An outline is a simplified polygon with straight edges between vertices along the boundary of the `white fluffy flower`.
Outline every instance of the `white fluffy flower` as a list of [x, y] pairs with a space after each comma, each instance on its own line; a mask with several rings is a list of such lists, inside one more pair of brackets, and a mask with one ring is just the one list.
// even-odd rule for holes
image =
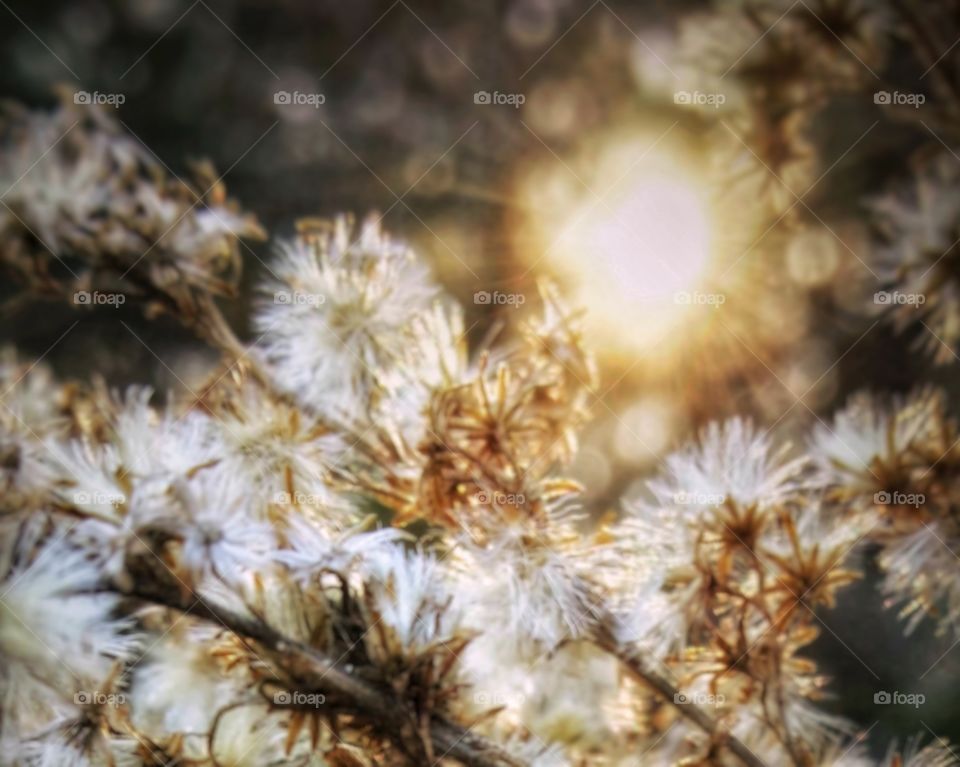
[[[73, 691], [95, 685], [107, 677], [115, 661], [130, 657], [137, 645], [130, 621], [112, 617], [119, 600], [117, 596], [100, 590], [100, 576], [89, 556], [58, 539], [39, 549], [33, 559], [11, 570], [0, 585], [0, 652], [6, 660], [3, 673], [9, 695], [38, 693], [36, 686], [40, 683], [56, 688], [64, 698], [72, 698]], [[15, 690], [18, 684], [26, 685], [27, 689]]]
[[558, 550], [548, 543], [523, 540], [523, 532], [517, 531], [516, 536], [504, 535], [482, 548], [463, 541], [451, 558], [457, 571], [461, 599], [471, 607], [465, 619], [470, 627], [481, 633], [469, 651], [486, 654], [486, 662], [497, 664], [529, 661], [555, 648], [565, 640], [582, 638], [595, 618], [591, 591], [592, 561], [587, 550]]
[[926, 439], [939, 439], [937, 431], [944, 408], [943, 396], [926, 388], [888, 403], [881, 402], [869, 392], [860, 392], [851, 397], [845, 408], [837, 414], [831, 427], [821, 424], [815, 429], [812, 440], [813, 454], [829, 477], [850, 490], [864, 492], [882, 488], [884, 467], [893, 468], [918, 445]]
[[142, 528], [151, 527], [161, 530], [180, 541], [179, 565], [195, 587], [206, 578], [220, 578], [232, 584], [238, 583], [248, 575], [268, 566], [272, 560], [277, 541], [273, 526], [259, 513], [258, 499], [252, 495], [244, 482], [215, 465], [185, 476], [174, 474], [160, 474], [131, 480], [132, 488], [126, 512], [117, 525], [107, 526], [87, 521], [78, 526], [78, 535], [98, 546], [95, 553], [110, 573], [119, 574], [127, 544], [143, 535]]
[[[195, 287], [219, 294], [230, 292], [239, 260], [236, 238], [264, 236], [255, 220], [234, 211], [211, 169], [198, 169], [198, 180], [208, 192], [198, 205], [198, 193], [180, 183], [171, 184], [151, 154], [135, 138], [125, 135], [104, 111], [69, 105], [50, 113], [11, 110], [3, 115], [4, 151], [0, 156], [0, 188], [6, 190], [0, 212], [0, 232], [12, 250], [35, 251], [36, 258], [47, 260], [53, 254], [80, 257], [96, 265], [124, 263], [179, 302]], [[143, 259], [145, 243], [150, 243], [150, 259]], [[39, 239], [44, 248], [34, 248], [33, 239]]]
[[10, 423], [17, 425], [37, 438], [61, 431], [65, 422], [58, 410], [58, 405], [62, 400], [60, 389], [48, 366], [39, 362], [29, 363], [18, 361], [15, 350], [10, 347], [0, 348], [0, 420], [11, 419]]
[[462, 617], [459, 605], [454, 602], [449, 577], [435, 557], [417, 552], [408, 552], [400, 545], [378, 549], [376, 554], [363, 560], [357, 576], [365, 596], [365, 603], [373, 608], [376, 620], [389, 630], [388, 646], [379, 647], [380, 632], [374, 630], [365, 634], [365, 640], [375, 645], [374, 652], [391, 654], [396, 651], [411, 657], [433, 649], [435, 645], [455, 638]]
[[47, 443], [60, 437], [65, 427], [65, 420], [58, 411], [61, 393], [48, 368], [41, 363], [26, 364], [18, 361], [13, 349], [5, 348], [0, 351], [0, 511], [32, 511], [47, 505], [55, 498], [55, 487], [61, 473], [57, 470], [55, 456]]
[[426, 270], [406, 247], [387, 239], [373, 219], [364, 224], [355, 239], [349, 220], [340, 216], [329, 229], [310, 240], [285, 244], [272, 268], [281, 281], [268, 286], [268, 296], [255, 318], [256, 329], [268, 339], [266, 355], [280, 384], [302, 402], [325, 413], [354, 416], [365, 412], [374, 388], [384, 385], [386, 374], [400, 356], [413, 320], [428, 309], [438, 290], [430, 282]]
[[945, 484], [942, 475], [948, 466], [956, 432], [954, 424], [946, 417], [946, 400], [941, 392], [925, 389], [885, 404], [866, 393], [858, 394], [836, 418], [832, 429], [822, 428], [814, 435], [814, 449], [842, 496], [873, 519], [881, 549], [878, 561], [885, 573], [883, 589], [893, 603], [903, 603], [902, 615], [908, 617], [907, 632], [911, 632], [927, 614], [936, 614], [941, 629], [960, 631], [960, 582], [954, 549], [960, 541], [953, 518], [953, 489], [949, 479]]
[[24, 115], [27, 129], [23, 134], [24, 139], [14, 151], [5, 152], [0, 165], [0, 181], [5, 189], [10, 188], [4, 198], [5, 205], [0, 216], [0, 230], [6, 225], [14, 226], [16, 219], [7, 206], [17, 212], [46, 245], [58, 253], [68, 247], [71, 238], [63, 229], [64, 222], [71, 222], [70, 232], [76, 231], [74, 222], [80, 223], [94, 218], [98, 208], [104, 204], [105, 190], [96, 188], [103, 168], [110, 165], [109, 143], [103, 141], [91, 142], [88, 152], [78, 155], [73, 163], [60, 161], [59, 152], [50, 155], [49, 149], [57, 145], [76, 119], [71, 120], [64, 110], [51, 115], [37, 114]]
[[271, 525], [258, 519], [251, 504], [251, 499], [244, 484], [225, 472], [199, 472], [191, 481], [179, 483], [185, 513], [178, 526], [182, 539], [181, 565], [194, 577], [217, 576], [231, 582], [238, 581], [246, 575], [267, 566], [272, 559], [276, 544], [276, 535]]
[[220, 445], [215, 438], [210, 417], [193, 410], [176, 416], [168, 408], [155, 408], [150, 405], [152, 391], [148, 388], [133, 387], [128, 391], [124, 400], [118, 407], [112, 424], [115, 444], [126, 471], [141, 477], [163, 473], [184, 474], [221, 457]]
[[0, 512], [33, 511], [46, 505], [54, 498], [58, 474], [49, 450], [30, 434], [25, 434], [15, 426], [11, 429], [0, 412]]
[[127, 486], [124, 482], [126, 472], [117, 449], [113, 444], [97, 445], [84, 440], [70, 440], [66, 442], [48, 442], [47, 448], [54, 458], [59, 474], [57, 494], [62, 503], [87, 515], [116, 525], [121, 521], [127, 501]]
[[877, 249], [877, 270], [886, 290], [874, 296], [874, 309], [888, 312], [898, 330], [923, 322], [928, 328], [918, 332], [917, 345], [925, 348], [941, 363], [953, 361], [960, 338], [960, 283], [956, 271], [958, 224], [960, 220], [960, 170], [952, 153], [939, 155], [921, 167], [915, 179], [905, 187], [873, 203], [876, 225], [887, 237], [887, 246]]
[[721, 424], [714, 422], [701, 432], [698, 443], [666, 457], [666, 476], [648, 483], [660, 506], [676, 509], [683, 514], [695, 516], [731, 500], [742, 506], [757, 505], [762, 511], [779, 504], [800, 489], [804, 462], [800, 459], [789, 459], [787, 448], [774, 448], [772, 439], [765, 433], [759, 433], [749, 421], [735, 418]]
[[806, 484], [806, 460], [790, 458], [786, 449], [775, 449], [769, 436], [758, 432], [748, 421], [737, 418], [722, 424], [713, 423], [702, 431], [698, 442], [665, 458], [665, 474], [649, 483], [653, 498], [627, 500], [625, 517], [614, 529], [615, 548], [621, 560], [622, 574], [613, 588], [613, 604], [618, 618], [617, 635], [624, 643], [641, 646], [654, 657], [663, 658], [682, 650], [686, 644], [691, 622], [700, 612], [692, 610], [702, 589], [708, 585], [709, 576], [697, 564], [707, 551], [717, 552], [722, 549], [710, 545], [723, 541], [745, 549], [759, 544], [757, 538], [773, 529], [773, 511], [795, 501]]
[[286, 757], [284, 745], [287, 733], [280, 718], [269, 715], [262, 705], [253, 704], [239, 706], [228, 710], [220, 717], [215, 731], [211, 738], [211, 751], [219, 767], [262, 767], [267, 764], [273, 767], [293, 767], [304, 764], [304, 754], [295, 752]]
[[699, 585], [694, 579], [679, 593], [666, 593], [666, 569], [646, 578], [639, 574], [637, 585], [620, 598], [617, 611], [616, 638], [623, 646], [640, 646], [652, 657], [662, 659], [682, 648], [685, 644], [688, 627], [687, 617], [676, 606], [690, 600]]
[[262, 392], [247, 386], [242, 388], [222, 407], [217, 409], [207, 425], [216, 448], [220, 471], [227, 473], [246, 485], [248, 493], [259, 501], [261, 510], [271, 503], [309, 507], [317, 514], [339, 514], [345, 512], [345, 506], [328, 485], [329, 469], [341, 463], [345, 446], [341, 437], [314, 423], [302, 412], [287, 404], [263, 397]]
[[346, 572], [351, 570], [364, 558], [389, 561], [398, 543], [404, 536], [399, 530], [388, 528], [367, 532], [360, 529], [339, 530], [322, 525], [319, 520], [293, 513], [285, 516], [283, 534], [286, 545], [275, 553], [277, 561], [287, 566], [300, 582], [308, 583], [316, 579], [321, 571], [328, 569]]
[[238, 699], [242, 691], [250, 682], [242, 673], [229, 678], [219, 666], [211, 651], [216, 632], [212, 627], [191, 626], [184, 628], [178, 625], [172, 632], [154, 644], [141, 662], [137, 664], [130, 680], [131, 722], [142, 731], [155, 738], [182, 733], [203, 733], [209, 730], [217, 711]]
[[724, 508], [737, 508], [743, 513], [752, 508], [762, 515], [786, 501], [793, 499], [804, 486], [805, 460], [789, 458], [787, 449], [775, 449], [769, 435], [758, 433], [750, 422], [737, 418], [723, 423], [712, 423], [702, 431], [698, 442], [668, 456], [665, 460], [665, 473], [648, 483], [653, 499], [629, 499], [625, 505], [627, 514], [616, 530], [617, 548], [629, 563], [638, 583], [647, 583], [652, 589], [669, 571], [689, 565], [704, 523]]
[[944, 740], [922, 747], [917, 739], [911, 739], [900, 753], [892, 746], [880, 760], [872, 758], [863, 745], [851, 745], [843, 743], [830, 745], [818, 758], [817, 764], [821, 767], [955, 767], [960, 761], [950, 743]]
[[899, 761], [892, 756], [888, 756], [887, 761], [891, 767], [901, 764], [905, 767], [954, 767], [960, 763], [960, 758], [950, 744], [942, 739], [938, 738], [938, 742], [922, 747], [915, 741], [908, 744]]
[[141, 745], [134, 737], [112, 737], [108, 740], [100, 738], [89, 751], [82, 750], [83, 734], [74, 731], [75, 726], [68, 723], [64, 726], [68, 730], [34, 740], [28, 740], [9, 745], [7, 755], [14, 755], [23, 761], [11, 762], [24, 767], [89, 767], [93, 765], [108, 764], [112, 767], [140, 767], [144, 762], [140, 755]]
[[936, 608], [938, 624], [944, 628], [949, 627], [960, 636], [960, 579], [955, 551], [960, 544], [960, 539], [947, 533], [945, 525], [934, 522], [917, 528], [913, 533], [896, 537], [885, 545], [877, 560], [885, 573], [882, 588], [893, 602], [903, 603], [902, 615], [908, 617], [905, 633], [910, 634], [927, 615], [932, 607]]
[[459, 306], [446, 306], [438, 302], [413, 318], [398, 349], [399, 355], [395, 365], [383, 375], [384, 391], [374, 421], [385, 430], [393, 431], [402, 436], [404, 442], [410, 446], [418, 446], [428, 435], [428, 423], [424, 413], [429, 404], [432, 393], [442, 387], [450, 387], [468, 380], [469, 369], [462, 313]]

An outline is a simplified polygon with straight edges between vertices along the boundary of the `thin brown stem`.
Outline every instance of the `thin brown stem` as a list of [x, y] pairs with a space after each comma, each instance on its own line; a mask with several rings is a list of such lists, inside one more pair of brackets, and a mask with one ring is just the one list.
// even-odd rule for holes
[[[307, 689], [333, 694], [349, 703], [350, 709], [359, 719], [386, 733], [404, 752], [409, 750], [414, 719], [410, 706], [388, 690], [378, 688], [330, 659], [318, 650], [286, 637], [259, 619], [246, 616], [201, 600], [195, 593], [176, 584], [164, 583], [162, 578], [144, 578], [136, 577], [128, 585], [116, 584], [116, 590], [136, 599], [174, 609], [225, 627], [239, 637], [252, 641], [264, 649], [283, 671]], [[433, 750], [440, 759], [451, 757], [467, 767], [526, 767], [526, 763], [512, 756], [496, 744], [438, 714], [430, 716], [428, 731]]]
[[680, 690], [662, 673], [654, 669], [643, 655], [636, 650], [626, 647], [614, 637], [609, 618], [598, 621], [593, 639], [596, 645], [620, 661], [627, 670], [639, 681], [656, 692], [668, 703], [674, 706], [680, 714], [701, 729], [740, 760], [747, 767], [766, 767], [765, 763], [748, 747], [734, 735], [721, 729], [720, 725], [706, 712], [700, 707], [691, 703], [680, 703]]

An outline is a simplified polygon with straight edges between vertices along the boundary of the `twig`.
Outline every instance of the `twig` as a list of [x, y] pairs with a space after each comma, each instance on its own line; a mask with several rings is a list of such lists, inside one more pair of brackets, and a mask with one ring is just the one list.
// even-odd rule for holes
[[[412, 714], [406, 701], [401, 700], [388, 690], [378, 688], [339, 665], [317, 650], [302, 643], [288, 638], [261, 621], [209, 603], [179, 584], [163, 584], [160, 579], [135, 577], [127, 583], [114, 583], [114, 589], [127, 596], [180, 611], [225, 627], [238, 636], [252, 640], [268, 650], [284, 671], [308, 688], [333, 693], [350, 702], [358, 717], [386, 732], [401, 747], [410, 742]], [[431, 718], [429, 732], [434, 751], [438, 756], [438, 762], [447, 756], [468, 767], [527, 767], [526, 763], [512, 756], [498, 745], [435, 713]], [[136, 569], [138, 574], [143, 572], [142, 562]]]
[[690, 703], [679, 704], [679, 689], [660, 672], [652, 668], [647, 660], [638, 651], [624, 646], [614, 635], [610, 616], [606, 616], [597, 621], [595, 626], [593, 640], [596, 645], [620, 661], [633, 676], [662, 696], [665, 701], [675, 707], [679, 713], [708, 734], [719, 744], [725, 747], [747, 767], [766, 767], [765, 763], [748, 747], [744, 743], [731, 733], [722, 729], [715, 719], [697, 705]]

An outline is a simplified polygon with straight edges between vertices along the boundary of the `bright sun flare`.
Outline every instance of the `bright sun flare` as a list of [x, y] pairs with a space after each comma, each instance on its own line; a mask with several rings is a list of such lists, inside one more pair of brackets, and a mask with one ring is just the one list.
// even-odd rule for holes
[[534, 222], [547, 256], [542, 261], [574, 294], [579, 304], [592, 307], [587, 323], [616, 346], [644, 352], [659, 344], [687, 315], [692, 305], [687, 299], [696, 292], [708, 268], [713, 247], [710, 207], [702, 188], [679, 166], [659, 157], [630, 162], [630, 152], [622, 149], [604, 155], [593, 178], [571, 188], [569, 170], [553, 171], [561, 175], [537, 179], [533, 194], [538, 209], [555, 211], [551, 221]]

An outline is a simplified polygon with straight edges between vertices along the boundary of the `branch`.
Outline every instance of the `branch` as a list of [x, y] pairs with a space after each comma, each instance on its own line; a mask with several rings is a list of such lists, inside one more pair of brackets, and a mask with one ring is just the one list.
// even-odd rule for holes
[[676, 686], [660, 672], [652, 668], [647, 660], [637, 651], [626, 647], [615, 638], [612, 628], [612, 616], [607, 615], [597, 620], [594, 630], [593, 643], [620, 661], [623, 665], [635, 678], [661, 695], [664, 700], [675, 707], [679, 713], [705, 732], [739, 759], [746, 767], [766, 767], [765, 763], [747, 746], [733, 734], [721, 728], [717, 721], [700, 707], [692, 703], [680, 704], [677, 697], [680, 692]]
[[[335, 694], [349, 703], [350, 708], [362, 720], [389, 734], [390, 738], [403, 749], [416, 729], [412, 726], [414, 716], [407, 701], [400, 699], [390, 691], [376, 687], [353, 672], [342, 667], [314, 648], [286, 637], [264, 622], [203, 601], [195, 592], [179, 584], [163, 583], [165, 579], [137, 577], [145, 572], [142, 560], [130, 570], [134, 577], [113, 583], [113, 589], [129, 597], [174, 609], [225, 627], [239, 637], [249, 639], [268, 650], [282, 670], [307, 688]], [[435, 713], [431, 717], [429, 733], [437, 763], [445, 757], [451, 757], [467, 767], [527, 767], [526, 763], [512, 756], [498, 745]]]

